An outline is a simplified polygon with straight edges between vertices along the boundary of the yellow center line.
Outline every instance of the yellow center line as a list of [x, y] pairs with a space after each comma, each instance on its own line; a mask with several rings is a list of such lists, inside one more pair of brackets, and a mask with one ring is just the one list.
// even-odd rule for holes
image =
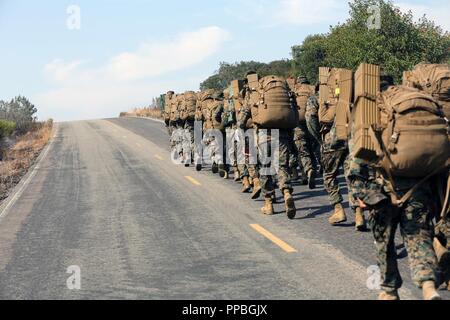
[[292, 247], [285, 242], [268, 231], [261, 226], [257, 224], [251, 224], [250, 226], [256, 231], [277, 245], [286, 252], [289, 253], [295, 253], [298, 251]]
[[162, 157], [159, 155], [155, 155], [155, 158], [161, 161], [165, 160], [162, 158], [164, 157]]
[[189, 176], [185, 176], [185, 178], [193, 184], [197, 186], [201, 186], [201, 183], [199, 182], [195, 179]]

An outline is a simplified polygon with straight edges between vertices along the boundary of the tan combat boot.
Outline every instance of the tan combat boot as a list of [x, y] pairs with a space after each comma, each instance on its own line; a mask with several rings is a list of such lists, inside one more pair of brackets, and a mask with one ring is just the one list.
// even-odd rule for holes
[[237, 167], [235, 167], [233, 168], [234, 176], [234, 181], [237, 182], [241, 180], [240, 173]]
[[334, 213], [328, 220], [331, 225], [334, 225], [348, 221], [343, 207], [341, 203], [339, 203], [335, 205], [334, 209]]
[[361, 232], [366, 230], [366, 223], [364, 215], [362, 209], [358, 207], [357, 209], [356, 207], [355, 218], [355, 225], [356, 231], [360, 231]]
[[254, 178], [253, 181], [253, 188], [252, 199], [255, 200], [259, 198], [262, 190], [261, 182], [260, 182], [259, 178]]
[[400, 298], [397, 290], [393, 290], [395, 291], [383, 291], [379, 294], [378, 299], [379, 300], [391, 301], [395, 301], [400, 300]]
[[272, 198], [271, 196], [265, 196], [265, 204], [263, 208], [261, 208], [261, 212], [266, 215], [273, 215], [274, 213]]
[[293, 198], [290, 190], [286, 189], [284, 191], [284, 195], [285, 203], [286, 213], [289, 219], [294, 219], [296, 215], [296, 211], [295, 202]]
[[241, 190], [242, 193], [246, 193], [250, 192], [251, 188], [250, 181], [249, 183], [249, 179], [248, 177], [244, 177], [242, 181], [243, 186]]
[[436, 289], [435, 282], [433, 281], [425, 281], [422, 285], [423, 296], [424, 300], [440, 300], [442, 299]]

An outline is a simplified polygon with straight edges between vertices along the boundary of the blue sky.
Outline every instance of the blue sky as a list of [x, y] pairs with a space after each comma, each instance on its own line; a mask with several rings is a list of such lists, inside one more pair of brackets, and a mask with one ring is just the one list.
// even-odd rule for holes
[[[347, 18], [348, 12], [347, 1], [329, 0], [314, 1], [304, 0], [216, 0], [212, 1], [136, 0], [77, 0], [67, 1], [45, 0], [38, 1], [12, 0], [0, 0], [0, 37], [2, 45], [0, 64], [0, 99], [9, 99], [19, 94], [29, 97], [39, 110], [38, 118], [45, 119], [51, 117], [59, 121], [111, 117], [117, 116], [119, 112], [135, 107], [149, 104], [153, 96], [170, 89], [181, 91], [198, 89], [199, 83], [216, 70], [220, 61], [232, 62], [249, 59], [267, 62], [276, 59], [289, 58], [291, 45], [300, 44], [307, 34], [326, 32], [329, 26]], [[449, 0], [405, 0], [396, 2], [403, 10], [411, 9], [418, 16], [425, 14], [450, 30]], [[66, 11], [72, 4], [80, 8], [80, 30], [68, 30], [67, 21], [71, 16]]]

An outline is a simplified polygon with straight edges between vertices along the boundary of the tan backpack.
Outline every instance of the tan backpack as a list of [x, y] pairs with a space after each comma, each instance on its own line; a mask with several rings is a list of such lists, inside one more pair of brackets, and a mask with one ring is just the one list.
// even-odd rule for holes
[[189, 120], [193, 120], [195, 119], [195, 115], [197, 102], [197, 98], [195, 92], [191, 91], [188, 91], [184, 93], [183, 98], [183, 103], [182, 107], [183, 107], [181, 114], [181, 119], [184, 121]]
[[180, 109], [181, 99], [181, 95], [174, 95], [171, 100], [170, 109], [170, 121], [175, 122], [180, 120]]
[[450, 64], [431, 64], [421, 63], [415, 67], [412, 71], [408, 71], [404, 73], [403, 84], [407, 86], [413, 87], [426, 92], [434, 97], [443, 107], [446, 117], [450, 119]]
[[[320, 68], [320, 82], [321, 80], [320, 91], [319, 118], [319, 122], [321, 123], [330, 125], [334, 123], [336, 113], [336, 109], [338, 102], [338, 93], [335, 88], [338, 88], [338, 82], [337, 75], [338, 69]], [[328, 70], [328, 77], [325, 83], [326, 74], [326, 70]]]
[[412, 178], [428, 178], [449, 166], [450, 150], [449, 129], [447, 120], [443, 117], [441, 108], [432, 97], [416, 89], [404, 86], [392, 86], [387, 90], [379, 94], [377, 98], [377, 102], [380, 112], [380, 125], [372, 129], [373, 139], [376, 143], [377, 154], [380, 158], [379, 165], [387, 174], [392, 182], [392, 176]]
[[309, 97], [310, 97], [315, 94], [315, 87], [310, 85], [304, 84], [299, 84], [294, 87], [295, 89], [294, 94], [295, 92], [296, 99], [297, 109], [298, 107], [299, 121], [305, 124], [306, 120], [306, 110], [307, 104]]
[[255, 105], [252, 106], [252, 115], [253, 123], [257, 125], [258, 127], [266, 129], [294, 129], [298, 124], [298, 114], [289, 89], [285, 79], [275, 76], [266, 76], [259, 81], [259, 86], [258, 90], [259, 96], [259, 102]]

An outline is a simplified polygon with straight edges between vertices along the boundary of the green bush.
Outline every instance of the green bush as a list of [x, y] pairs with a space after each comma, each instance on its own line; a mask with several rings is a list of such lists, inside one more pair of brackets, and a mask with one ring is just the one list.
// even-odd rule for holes
[[2, 119], [0, 119], [0, 138], [3, 138], [9, 136], [13, 133], [16, 128], [16, 126], [15, 122], [10, 121]]

